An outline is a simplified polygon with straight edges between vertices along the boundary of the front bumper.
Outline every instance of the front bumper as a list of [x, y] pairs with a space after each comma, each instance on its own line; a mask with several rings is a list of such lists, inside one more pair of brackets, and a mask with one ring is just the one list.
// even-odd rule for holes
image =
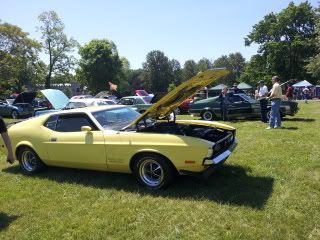
[[206, 178], [210, 176], [214, 171], [224, 163], [231, 154], [232, 152], [236, 147], [238, 143], [237, 139], [235, 138], [233, 142], [228, 148], [218, 155], [211, 159], [208, 159], [204, 160], [204, 165], [207, 165], [208, 167], [202, 171], [200, 172], [196, 172], [185, 170], [179, 170], [180, 174], [184, 175], [188, 175], [197, 177], [202, 178]]

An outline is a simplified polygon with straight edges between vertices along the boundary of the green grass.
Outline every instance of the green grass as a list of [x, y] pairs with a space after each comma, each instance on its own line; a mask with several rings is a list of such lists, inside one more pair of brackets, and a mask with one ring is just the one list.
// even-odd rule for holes
[[179, 177], [174, 184], [164, 191], [149, 191], [138, 185], [132, 175], [68, 169], [51, 168], [34, 177], [23, 176], [17, 165], [11, 166], [5, 163], [5, 156], [0, 157], [0, 234], [0, 239], [320, 239], [320, 146], [319, 142], [320, 114], [320, 102], [305, 104], [301, 101], [299, 113], [294, 117], [287, 118], [284, 122], [285, 129], [265, 130], [266, 125], [258, 121], [238, 121], [228, 123], [237, 128], [238, 146], [234, 153], [225, 164], [207, 180], [201, 180], [188, 177]]

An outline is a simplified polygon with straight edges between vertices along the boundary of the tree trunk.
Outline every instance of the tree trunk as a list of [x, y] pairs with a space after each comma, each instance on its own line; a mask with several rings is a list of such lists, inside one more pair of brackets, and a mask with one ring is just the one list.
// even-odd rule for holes
[[52, 73], [50, 68], [48, 75], [46, 76], [45, 83], [45, 88], [47, 89], [51, 88], [51, 77]]

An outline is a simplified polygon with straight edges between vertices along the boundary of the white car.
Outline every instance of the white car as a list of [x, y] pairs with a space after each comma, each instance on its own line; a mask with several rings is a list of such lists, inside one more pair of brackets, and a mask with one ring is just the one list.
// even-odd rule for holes
[[105, 99], [91, 98], [85, 98], [81, 99], [70, 99], [69, 103], [62, 109], [70, 109], [86, 107], [91, 106], [97, 106], [108, 105], [112, 105], [117, 104], [112, 100]]
[[76, 95], [70, 98], [71, 99], [84, 99], [93, 98], [93, 96], [91, 95]]

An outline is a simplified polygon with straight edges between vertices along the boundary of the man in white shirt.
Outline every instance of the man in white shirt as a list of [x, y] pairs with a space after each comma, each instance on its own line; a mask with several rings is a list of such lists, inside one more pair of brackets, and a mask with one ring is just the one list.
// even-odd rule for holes
[[272, 81], [273, 85], [269, 99], [271, 100], [271, 111], [269, 123], [269, 127], [266, 129], [281, 128], [281, 122], [280, 107], [282, 99], [282, 91], [281, 87], [279, 83], [280, 82], [280, 78], [278, 76], [274, 76], [273, 78], [272, 76]]
[[260, 80], [259, 82], [258, 99], [260, 101], [261, 113], [261, 121], [266, 123], [267, 121], [268, 123], [267, 113], [267, 109], [268, 99], [267, 101], [268, 93], [268, 89], [263, 80]]

